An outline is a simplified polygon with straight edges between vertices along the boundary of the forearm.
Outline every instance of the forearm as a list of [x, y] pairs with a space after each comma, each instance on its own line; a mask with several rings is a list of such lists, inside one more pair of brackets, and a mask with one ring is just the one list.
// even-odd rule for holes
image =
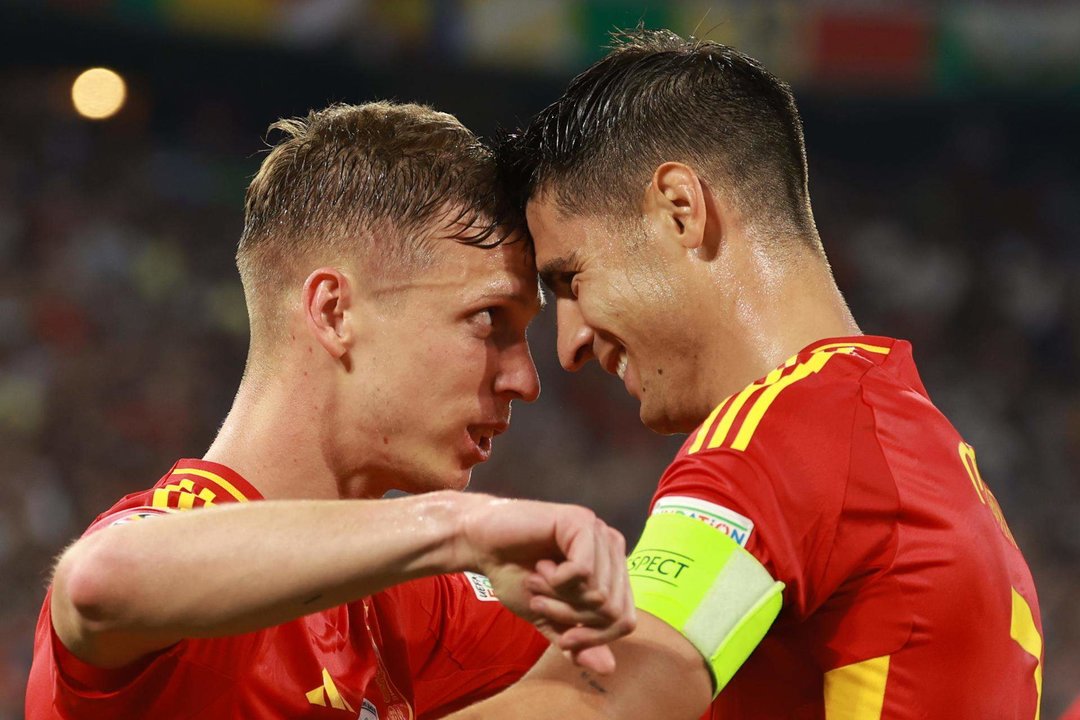
[[543, 720], [554, 717], [571, 717], [577, 720], [619, 720], [626, 718], [662, 716], [668, 720], [697, 720], [708, 707], [711, 698], [712, 682], [701, 655], [680, 635], [665, 623], [646, 613], [640, 613], [637, 630], [628, 636], [611, 644], [616, 660], [616, 669], [611, 675], [598, 675], [573, 665], [555, 649], [549, 650], [521, 681], [494, 697], [447, 717], [446, 720], [492, 720], [511, 717], [517, 720]]
[[77, 542], [60, 559], [54, 580], [53, 617], [62, 640], [78, 654], [95, 656], [94, 642], [113, 635], [141, 635], [160, 647], [185, 637], [210, 637], [240, 633], [277, 624], [363, 596], [416, 577], [459, 570], [470, 563], [456, 542], [460, 519], [467, 506], [479, 498], [458, 493], [439, 493], [387, 501], [271, 501], [190, 512], [107, 528]]

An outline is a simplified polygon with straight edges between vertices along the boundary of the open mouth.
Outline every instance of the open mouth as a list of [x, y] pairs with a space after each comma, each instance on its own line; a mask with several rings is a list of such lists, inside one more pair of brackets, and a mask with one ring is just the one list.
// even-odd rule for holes
[[487, 460], [490, 456], [492, 451], [494, 437], [504, 432], [507, 428], [507, 423], [496, 423], [494, 424], [489, 424], [469, 426], [468, 431], [469, 436], [476, 451], [478, 461], [482, 462]]

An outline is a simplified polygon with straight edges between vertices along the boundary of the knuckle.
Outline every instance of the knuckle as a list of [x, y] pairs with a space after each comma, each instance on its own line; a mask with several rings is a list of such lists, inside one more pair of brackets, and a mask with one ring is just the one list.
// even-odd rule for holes
[[575, 519], [583, 524], [593, 523], [597, 519], [593, 510], [580, 506], [573, 506], [573, 512]]

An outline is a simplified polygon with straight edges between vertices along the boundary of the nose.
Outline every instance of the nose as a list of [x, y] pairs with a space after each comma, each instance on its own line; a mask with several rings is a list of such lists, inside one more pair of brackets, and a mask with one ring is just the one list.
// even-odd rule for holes
[[495, 391], [499, 394], [509, 394], [514, 399], [520, 399], [530, 403], [535, 401], [538, 397], [541, 389], [537, 369], [533, 360], [529, 346], [526, 340], [522, 340], [506, 348], [503, 354], [503, 367], [496, 379]]
[[560, 363], [566, 371], [579, 371], [594, 356], [593, 349], [594, 331], [584, 320], [577, 302], [570, 298], [560, 298], [556, 301], [557, 311], [557, 344]]

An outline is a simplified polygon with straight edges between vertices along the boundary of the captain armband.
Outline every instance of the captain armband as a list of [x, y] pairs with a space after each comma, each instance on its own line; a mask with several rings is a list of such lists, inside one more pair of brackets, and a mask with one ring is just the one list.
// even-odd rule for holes
[[627, 560], [636, 607], [660, 618], [686, 637], [707, 661], [714, 683], [714, 697], [719, 693], [762, 639], [780, 612], [784, 583], [776, 582], [760, 562], [728, 535], [698, 519], [674, 512], [650, 516], [637, 547]]

